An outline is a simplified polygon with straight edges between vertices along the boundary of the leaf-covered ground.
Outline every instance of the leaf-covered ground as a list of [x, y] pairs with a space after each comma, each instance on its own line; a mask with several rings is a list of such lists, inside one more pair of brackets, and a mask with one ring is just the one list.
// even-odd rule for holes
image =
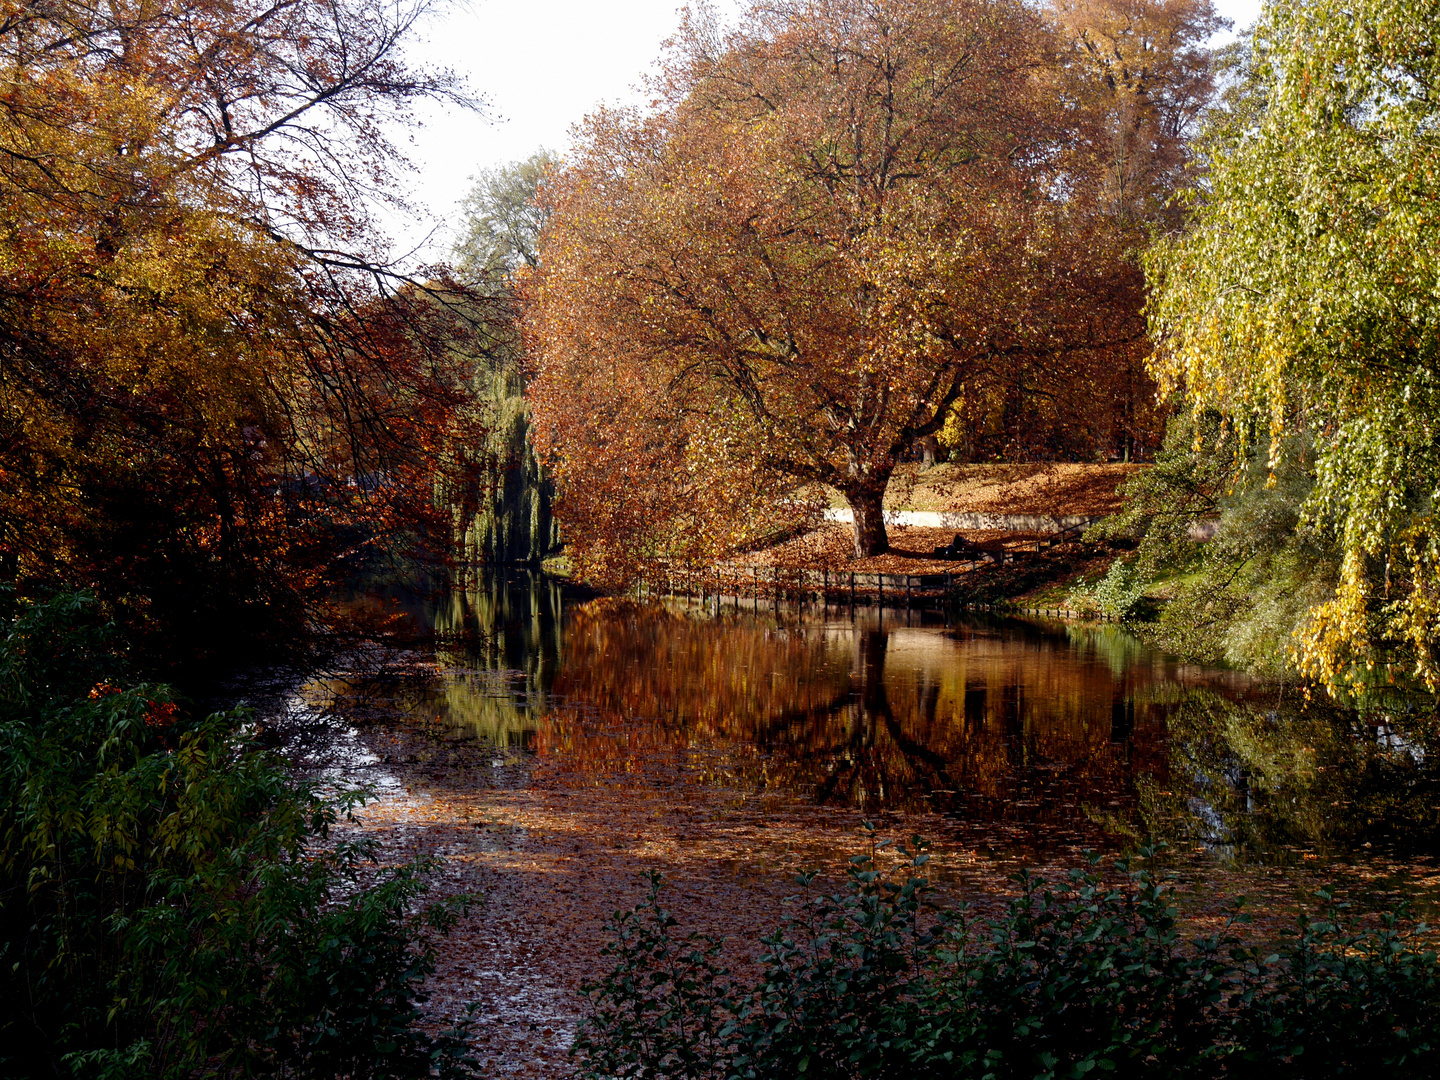
[[[1116, 512], [1122, 504], [1117, 492], [1123, 481], [1145, 466], [1138, 464], [1037, 463], [941, 464], [923, 470], [916, 462], [898, 466], [888, 486], [884, 503], [887, 509], [976, 513], [1062, 515], [1104, 515]], [[839, 507], [846, 505], [838, 493], [831, 492], [830, 504]]]

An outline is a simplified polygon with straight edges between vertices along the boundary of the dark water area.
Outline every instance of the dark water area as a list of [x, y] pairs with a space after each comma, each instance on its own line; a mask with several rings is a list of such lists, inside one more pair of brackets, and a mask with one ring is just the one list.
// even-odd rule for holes
[[542, 574], [497, 570], [458, 587], [404, 600], [411, 616], [434, 633], [438, 674], [415, 690], [409, 707], [514, 755], [551, 785], [613, 788], [620, 799], [628, 785], [721, 787], [853, 810], [892, 823], [939, 820], [977, 850], [1020, 855], [1089, 846], [1115, 850], [1145, 836], [1236, 865], [1374, 867], [1373, 878], [1391, 874], [1400, 860], [1422, 870], [1440, 847], [1440, 743], [1433, 718], [1400, 709], [1363, 716], [1308, 701], [1295, 688], [1264, 685], [1237, 673], [1183, 664], [1143, 644], [1119, 626], [869, 608], [755, 609], [751, 602], [646, 602], [579, 595]]

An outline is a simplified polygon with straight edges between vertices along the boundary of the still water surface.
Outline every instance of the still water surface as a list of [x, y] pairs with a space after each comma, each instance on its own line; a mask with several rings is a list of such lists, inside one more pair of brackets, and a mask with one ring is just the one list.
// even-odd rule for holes
[[997, 847], [1039, 851], [1055, 843], [1116, 845], [1144, 834], [1251, 862], [1427, 856], [1440, 846], [1440, 745], [1433, 720], [1399, 711], [1368, 717], [1306, 703], [1293, 688], [1263, 686], [1234, 673], [1180, 664], [1113, 626], [854, 609], [738, 610], [581, 597], [542, 575], [499, 571], [410, 606], [436, 633], [440, 674], [414, 704], [451, 724], [580, 783], [622, 789], [629, 782], [717, 785], [884, 816], [935, 815]]

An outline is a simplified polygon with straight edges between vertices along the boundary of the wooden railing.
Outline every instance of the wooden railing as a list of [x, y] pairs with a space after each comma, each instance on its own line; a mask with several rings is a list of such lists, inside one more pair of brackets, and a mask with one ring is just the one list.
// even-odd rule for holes
[[1034, 542], [1034, 551], [1038, 553], [1077, 538], [1083, 534], [1092, 522], [1088, 521], [1084, 523], [1067, 526], [1037, 539]]
[[1099, 611], [1081, 611], [1059, 607], [1027, 607], [1005, 603], [995, 604], [974, 602], [957, 595], [955, 585], [964, 573], [908, 575], [796, 570], [777, 571], [773, 568], [743, 567], [728, 574], [696, 573], [664, 581], [653, 578], [640, 584], [641, 595], [692, 597], [714, 611], [813, 604], [842, 608], [860, 605], [910, 609], [993, 612], [1065, 619], [1113, 620]]
[[[791, 604], [853, 605], [860, 603], [909, 608], [938, 606], [976, 610], [1001, 609], [1016, 613], [1065, 618], [1097, 618], [1102, 616], [1059, 608], [1021, 608], [1009, 605], [967, 604], [957, 595], [956, 584], [983, 565], [1015, 561], [1015, 551], [987, 553], [980, 557], [954, 560], [954, 570], [921, 574], [892, 574], [732, 564], [702, 568], [660, 563], [638, 584], [641, 595], [690, 596], [721, 609], [748, 601], [752, 607]], [[1068, 527], [1034, 542], [1037, 553], [1079, 536], [1087, 526], [1082, 524]]]
[[660, 568], [663, 575], [640, 581], [642, 593], [692, 596], [705, 600], [716, 598], [750, 599], [770, 603], [809, 603], [842, 604], [862, 601], [908, 607], [921, 600], [948, 600], [953, 592], [956, 580], [988, 559], [957, 562], [955, 572], [921, 574], [890, 574], [755, 566], [716, 567], [688, 571], [683, 568]]

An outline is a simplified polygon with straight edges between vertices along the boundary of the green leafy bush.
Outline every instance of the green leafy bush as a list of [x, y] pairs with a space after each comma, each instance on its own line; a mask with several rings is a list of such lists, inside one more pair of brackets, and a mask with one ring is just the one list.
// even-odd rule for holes
[[419, 906], [425, 885], [423, 862], [378, 872], [364, 843], [337, 842], [328, 831], [359, 800], [355, 792], [328, 798], [314, 785], [296, 782], [280, 761], [256, 747], [243, 710], [187, 721], [164, 686], [127, 684], [93, 600], [72, 595], [28, 605], [0, 593], [0, 598], [0, 780], [0, 1072], [9, 1077], [179, 1077], [270, 1076], [375, 1078], [473, 1075], [460, 1029], [434, 1033], [423, 1010], [422, 982], [434, 967], [434, 936], [452, 925], [465, 902]]
[[1108, 618], [1124, 621], [1129, 621], [1140, 613], [1144, 605], [1146, 582], [1133, 563], [1117, 558], [1110, 566], [1105, 576], [1090, 587], [1081, 586], [1071, 591], [1067, 601], [1070, 607], [1083, 611], [1096, 611]]
[[1136, 600], [1132, 616], [1155, 620], [1141, 632], [1164, 650], [1203, 663], [1225, 663], [1278, 679], [1295, 675], [1293, 646], [1312, 609], [1333, 595], [1340, 564], [1332, 535], [1302, 520], [1301, 511], [1314, 487], [1315, 443], [1305, 434], [1295, 434], [1272, 445], [1262, 433], [1244, 431], [1213, 413], [1182, 412], [1169, 421], [1165, 443], [1152, 468], [1138, 473], [1124, 484], [1125, 511], [1090, 528], [1087, 539], [1136, 542], [1134, 555], [1109, 593], [1121, 603], [1146, 591], [1166, 600], [1156, 611]]
[[1180, 935], [1172, 893], [1143, 867], [1134, 868], [1125, 887], [1108, 886], [1093, 865], [1057, 885], [1021, 873], [1018, 895], [998, 918], [931, 908], [927, 880], [913, 875], [927, 860], [916, 840], [908, 852], [910, 875], [902, 882], [878, 872], [871, 855], [855, 858], [848, 892], [818, 898], [762, 941], [761, 975], [754, 985], [740, 985], [720, 965], [720, 943], [698, 934], [682, 935], [659, 901], [660, 879], [656, 874], [648, 901], [615, 916], [614, 971], [586, 990], [593, 1006], [574, 1047], [586, 1078], [957, 1077], [994, 1080], [1100, 1076], [1161, 1078], [1242, 1077], [1334, 1077], [1383, 1066], [1387, 1077], [1429, 1077], [1436, 1071], [1440, 974], [1434, 953], [1419, 950], [1393, 916], [1371, 931], [1358, 932], [1330, 894], [1324, 919], [1301, 919], [1293, 940], [1270, 956], [1229, 934], [1187, 940]]

